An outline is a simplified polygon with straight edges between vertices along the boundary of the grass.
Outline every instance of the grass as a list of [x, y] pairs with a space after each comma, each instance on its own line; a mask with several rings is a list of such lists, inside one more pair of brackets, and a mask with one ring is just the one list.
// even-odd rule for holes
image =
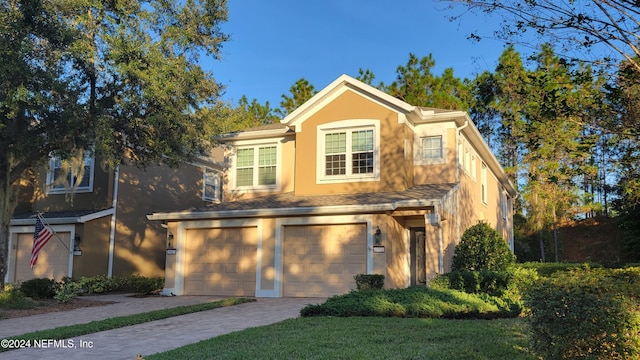
[[165, 352], [144, 357], [148, 360], [203, 359], [357, 359], [496, 359], [529, 360], [536, 359], [527, 349], [526, 327], [522, 318], [487, 320], [464, 320], [364, 317], [307, 317], [288, 320], [268, 326], [253, 328], [220, 336]]
[[[249, 298], [230, 298], [222, 300], [201, 304], [182, 306], [171, 308], [152, 311], [149, 312], [94, 321], [88, 323], [58, 327], [57, 328], [33, 332], [20, 335], [8, 339], [34, 340], [39, 339], [66, 339], [102, 331], [114, 329], [172, 317], [182, 315], [203, 311], [255, 301], [255, 299]], [[0, 348], [0, 352], [11, 350], [6, 348]]]

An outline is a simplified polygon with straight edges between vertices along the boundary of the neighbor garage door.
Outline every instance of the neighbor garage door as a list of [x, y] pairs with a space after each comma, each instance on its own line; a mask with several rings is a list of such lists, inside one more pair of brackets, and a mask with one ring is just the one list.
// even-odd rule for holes
[[186, 258], [184, 282], [184, 293], [191, 295], [216, 295], [239, 296], [255, 296], [256, 268], [257, 234], [256, 228], [217, 228], [215, 229], [195, 229], [187, 230]]
[[31, 250], [33, 246], [33, 233], [18, 234], [16, 259], [15, 264], [13, 282], [17, 283], [34, 278], [47, 278], [59, 281], [64, 277], [69, 275], [69, 246], [70, 232], [63, 233], [61, 232], [54, 235], [40, 251], [37, 262], [33, 269], [30, 266]]
[[338, 225], [320, 225], [286, 226], [284, 231], [283, 258], [283, 295], [294, 297], [322, 297], [345, 293], [356, 287], [353, 278], [355, 274], [366, 273], [367, 250], [366, 229], [366, 224], [342, 224]]

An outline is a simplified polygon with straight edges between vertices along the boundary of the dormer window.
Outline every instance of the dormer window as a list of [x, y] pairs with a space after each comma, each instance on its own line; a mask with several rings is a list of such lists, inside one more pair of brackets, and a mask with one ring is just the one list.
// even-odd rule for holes
[[318, 182], [336, 182], [370, 180], [379, 179], [379, 120], [347, 120], [321, 125], [318, 130]]

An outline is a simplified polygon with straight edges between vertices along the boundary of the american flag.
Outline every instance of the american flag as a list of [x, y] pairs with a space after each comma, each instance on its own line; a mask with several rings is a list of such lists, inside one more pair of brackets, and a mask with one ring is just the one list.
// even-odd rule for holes
[[33, 247], [31, 253], [30, 265], [33, 269], [38, 259], [38, 255], [40, 251], [46, 244], [50, 240], [53, 235], [52, 231], [47, 227], [43, 224], [40, 214], [38, 215], [35, 226]]

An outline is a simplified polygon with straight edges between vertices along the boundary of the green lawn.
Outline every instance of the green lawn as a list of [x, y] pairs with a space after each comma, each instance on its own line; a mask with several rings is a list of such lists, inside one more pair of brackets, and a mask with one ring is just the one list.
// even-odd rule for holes
[[144, 357], [148, 360], [169, 359], [356, 359], [518, 359], [536, 359], [527, 350], [527, 341], [524, 322], [521, 318], [488, 320], [459, 320], [371, 317], [311, 317], [288, 320], [275, 324], [224, 335], [169, 351]]

